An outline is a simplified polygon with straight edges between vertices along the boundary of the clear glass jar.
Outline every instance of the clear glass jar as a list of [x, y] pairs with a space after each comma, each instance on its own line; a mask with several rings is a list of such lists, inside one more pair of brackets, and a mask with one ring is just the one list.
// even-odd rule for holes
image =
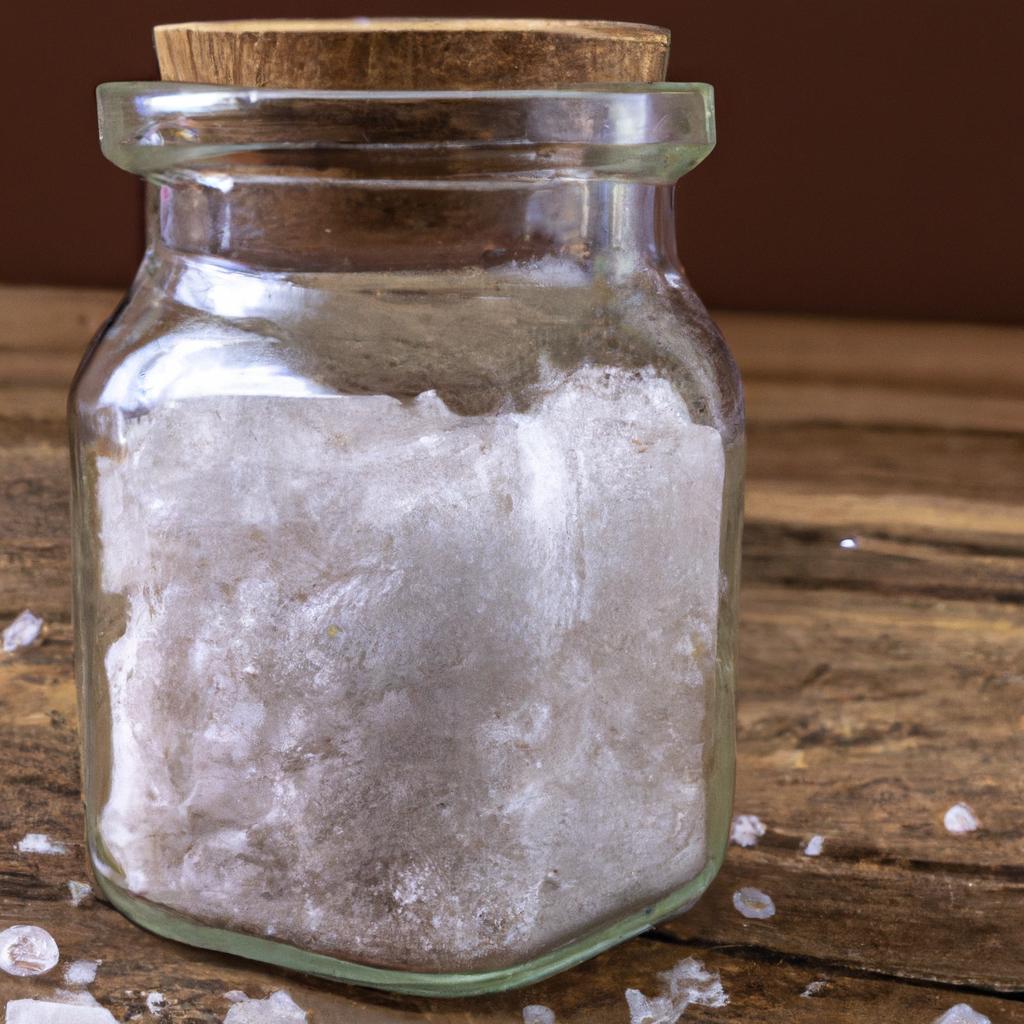
[[182, 941], [348, 981], [413, 993], [466, 994], [521, 985], [571, 965], [689, 906], [713, 879], [726, 847], [733, 778], [733, 661], [743, 458], [741, 389], [733, 361], [676, 260], [672, 185], [713, 147], [712, 91], [702, 84], [486, 93], [302, 93], [143, 83], [100, 87], [101, 135], [108, 158], [148, 179], [148, 250], [128, 297], [89, 350], [73, 387], [75, 602], [89, 848], [100, 887], [114, 904], [142, 926]]

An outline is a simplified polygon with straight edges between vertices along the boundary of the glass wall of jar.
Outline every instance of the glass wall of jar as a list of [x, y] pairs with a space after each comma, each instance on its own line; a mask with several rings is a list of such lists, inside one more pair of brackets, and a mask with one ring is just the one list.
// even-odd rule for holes
[[115, 905], [145, 927], [185, 942], [396, 991], [460, 994], [520, 985], [579, 961], [693, 903], [714, 876], [725, 850], [733, 780], [733, 665], [743, 451], [741, 387], [731, 358], [676, 259], [672, 185], [714, 145], [710, 89], [699, 85], [485, 93], [313, 93], [122, 83], [100, 88], [103, 149], [115, 163], [148, 179], [148, 249], [128, 297], [87, 354], [73, 388], [75, 603], [89, 848], [100, 886]]

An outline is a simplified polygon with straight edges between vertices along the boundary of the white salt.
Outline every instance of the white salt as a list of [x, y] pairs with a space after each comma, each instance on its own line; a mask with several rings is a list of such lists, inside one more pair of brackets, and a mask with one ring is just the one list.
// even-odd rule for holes
[[20, 852], [27, 854], [62, 855], [68, 852], [65, 844], [51, 839], [48, 835], [37, 833], [28, 833], [17, 843], [15, 848]]
[[278, 991], [262, 1000], [246, 999], [230, 1007], [222, 1024], [307, 1024], [307, 1014], [295, 1003], [286, 991]]
[[148, 1012], [152, 1015], [159, 1015], [166, 1006], [166, 999], [162, 992], [152, 991], [146, 995], [146, 1004]]
[[86, 883], [71, 880], [67, 884], [69, 891], [70, 902], [76, 907], [80, 906], [88, 897], [92, 895], [92, 887]]
[[976, 1011], [969, 1004], [961, 1003], [955, 1005], [933, 1021], [933, 1024], [992, 1024], [990, 1018]]
[[807, 842], [803, 849], [804, 855], [812, 857], [820, 856], [823, 850], [824, 844], [824, 837], [820, 835], [814, 835]]
[[95, 980], [98, 968], [102, 962], [97, 960], [77, 960], [65, 966], [64, 977], [66, 982], [71, 985], [89, 985]]
[[553, 1011], [549, 1007], [538, 1004], [532, 1004], [523, 1008], [522, 1014], [523, 1024], [556, 1024], [556, 1017]]
[[625, 995], [630, 1014], [630, 1024], [675, 1024], [691, 1004], [717, 1008], [727, 1005], [729, 1001], [717, 972], [706, 971], [702, 963], [691, 957], [680, 961], [670, 971], [658, 973], [660, 987], [657, 996], [649, 997], [635, 989], [627, 989]]
[[748, 848], [757, 845], [758, 839], [766, 833], [766, 826], [758, 816], [743, 814], [734, 817], [731, 826], [730, 839], [734, 844]]
[[724, 452], [718, 431], [692, 422], [683, 398], [653, 371], [586, 368], [544, 383], [523, 410], [476, 416], [455, 414], [433, 391], [405, 401], [373, 394], [289, 399], [235, 396], [172, 402], [122, 424], [125, 455], [97, 457], [103, 589], [126, 608], [126, 629], [107, 651], [113, 759], [109, 797], [99, 819], [104, 842], [131, 892], [196, 918], [341, 957], [434, 971], [500, 967], [548, 952], [627, 907], [642, 906], [686, 885], [706, 865], [705, 708], [715, 679]]
[[44, 974], [53, 968], [59, 960], [59, 949], [53, 937], [41, 927], [26, 925], [15, 925], [0, 932], [0, 969], [11, 975], [18, 976], [31, 976]]
[[27, 609], [19, 614], [4, 630], [2, 636], [3, 652], [10, 653], [42, 643], [45, 621]]
[[979, 820], [970, 806], [962, 802], [954, 805], [947, 810], [944, 817], [944, 825], [948, 832], [955, 834], [963, 834], [977, 830], [980, 826]]
[[828, 984], [828, 979], [817, 979], [810, 982], [801, 993], [801, 997], [809, 998], [814, 997], [826, 988]]
[[20, 999], [8, 1002], [6, 1009], [6, 1024], [118, 1024], [109, 1010], [97, 1005], [78, 1005], [65, 1002], [48, 1001], [32, 999]]
[[733, 894], [733, 905], [744, 917], [755, 919], [766, 919], [774, 916], [776, 909], [772, 898], [760, 890], [752, 887], [744, 887]]

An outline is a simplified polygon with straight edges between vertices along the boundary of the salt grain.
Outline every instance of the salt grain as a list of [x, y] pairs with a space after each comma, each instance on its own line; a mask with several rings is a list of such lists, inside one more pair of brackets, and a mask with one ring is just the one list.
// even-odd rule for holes
[[538, 1004], [534, 1004], [524, 1007], [522, 1012], [523, 1024], [556, 1024], [556, 1017], [553, 1011], [546, 1006]]
[[742, 847], [752, 847], [757, 845], [758, 839], [766, 833], [766, 827], [759, 817], [747, 814], [734, 816], [731, 829], [730, 838], [732, 842]]
[[944, 817], [944, 825], [948, 832], [955, 834], [963, 834], [977, 830], [981, 823], [970, 806], [961, 802], [954, 805], [947, 810]]
[[691, 957], [680, 961], [669, 971], [659, 973], [660, 993], [650, 998], [634, 988], [626, 990], [625, 996], [630, 1013], [630, 1024], [676, 1024], [690, 1004], [716, 1008], [728, 1005], [729, 999], [723, 988], [718, 972], [705, 971], [703, 963]]
[[72, 880], [67, 883], [70, 895], [70, 901], [76, 907], [80, 906], [88, 897], [92, 895], [92, 887], [87, 884]]
[[68, 852], [65, 844], [52, 840], [46, 834], [34, 833], [28, 833], [14, 846], [19, 852], [27, 854], [62, 855]]
[[933, 1021], [933, 1024], [992, 1024], [990, 1018], [976, 1011], [969, 1004], [961, 1003], [955, 1005]]
[[17, 925], [0, 932], [0, 968], [10, 975], [19, 976], [32, 976], [44, 974], [53, 968], [59, 960], [59, 949], [52, 936], [42, 928], [26, 925]]
[[733, 905], [744, 917], [755, 919], [766, 919], [774, 916], [776, 909], [772, 898], [760, 890], [750, 887], [744, 887], [733, 894]]
[[820, 835], [813, 835], [805, 846], [803, 850], [804, 855], [812, 857], [817, 857], [822, 853], [824, 844], [824, 837]]
[[43, 632], [45, 623], [43, 619], [33, 614], [30, 610], [26, 609], [19, 614], [4, 630], [2, 636], [3, 651], [7, 653], [30, 647], [42, 642]]
[[108, 1010], [98, 1005], [86, 1005], [31, 999], [20, 999], [8, 1002], [6, 1009], [6, 1024], [117, 1024], [116, 1020]]
[[801, 993], [801, 997], [810, 998], [816, 995], [822, 991], [828, 986], [828, 979], [818, 979], [809, 983]]
[[102, 961], [86, 960], [78, 960], [67, 965], [64, 972], [65, 981], [71, 985], [89, 985], [95, 980], [97, 971]]
[[148, 1012], [153, 1015], [159, 1015], [166, 1006], [166, 1000], [163, 994], [157, 991], [150, 991], [146, 998], [146, 1004]]
[[278, 991], [262, 1000], [246, 999], [233, 1005], [226, 1014], [223, 1024], [307, 1024], [307, 1013], [299, 1007], [285, 991]]

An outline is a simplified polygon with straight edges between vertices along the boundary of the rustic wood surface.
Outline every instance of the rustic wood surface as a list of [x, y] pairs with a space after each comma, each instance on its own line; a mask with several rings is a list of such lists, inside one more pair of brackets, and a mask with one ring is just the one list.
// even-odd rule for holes
[[[0, 288], [0, 625], [28, 606], [46, 617], [51, 629], [43, 646], [0, 659], [0, 927], [27, 922], [48, 928], [62, 949], [61, 966], [39, 980], [0, 976], [0, 1000], [47, 996], [61, 986], [65, 964], [80, 958], [103, 960], [90, 992], [120, 1020], [147, 1019], [146, 994], [165, 994], [164, 1022], [221, 1022], [230, 1005], [223, 993], [238, 989], [256, 998], [284, 988], [315, 1022], [514, 1024], [528, 1003], [547, 1004], [562, 1023], [627, 1023], [626, 987], [655, 994], [658, 974], [691, 954], [719, 973], [731, 1000], [726, 1008], [689, 1007], [684, 1020], [731, 1022], [920, 1022], [927, 1024], [954, 1003], [967, 1002], [998, 1024], [1024, 1018], [1024, 883], [1024, 330], [997, 327], [885, 323], [728, 314], [719, 317], [746, 377], [750, 444], [740, 669], [737, 811], [759, 814], [769, 829], [755, 849], [732, 847], [720, 878], [692, 912], [581, 967], [527, 990], [489, 998], [454, 1001], [400, 998], [322, 982], [195, 950], [145, 934], [96, 898], [72, 907], [65, 883], [85, 876], [69, 617], [68, 470], [63, 416], [66, 387], [89, 334], [117, 300], [110, 292]], [[732, 891], [748, 883], [771, 893], [779, 911], [768, 921], [746, 921], [731, 906]], [[983, 824], [977, 833], [953, 837], [943, 827], [943, 812], [957, 800], [972, 804]], [[68, 846], [66, 855], [21, 855], [14, 846], [27, 832], [43, 832]], [[800, 851], [812, 833], [825, 836], [824, 854], [812, 859]], [[816, 994], [801, 995], [810, 981], [827, 981]]]

